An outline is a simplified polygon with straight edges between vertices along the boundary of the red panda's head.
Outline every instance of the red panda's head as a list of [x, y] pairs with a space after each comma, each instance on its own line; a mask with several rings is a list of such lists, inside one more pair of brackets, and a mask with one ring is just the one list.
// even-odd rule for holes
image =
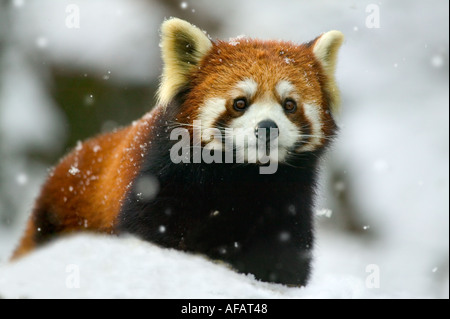
[[[283, 162], [296, 155], [321, 149], [334, 134], [336, 129], [334, 118], [339, 108], [339, 93], [334, 77], [337, 53], [344, 36], [338, 31], [331, 31], [323, 34], [309, 43], [298, 45], [290, 42], [254, 40], [242, 37], [227, 41], [211, 41], [203, 31], [185, 21], [174, 18], [164, 22], [162, 26], [162, 53], [164, 64], [162, 79], [158, 94], [160, 106], [167, 106], [181, 92], [186, 92], [174, 123], [188, 127], [200, 126], [202, 131], [201, 141], [203, 146], [221, 147], [224, 143], [224, 138], [218, 138], [214, 132], [229, 133], [236, 149], [249, 149], [257, 146], [259, 139], [263, 133], [267, 148], [273, 144], [277, 147], [276, 161]], [[213, 129], [213, 133], [205, 134], [209, 129]]]

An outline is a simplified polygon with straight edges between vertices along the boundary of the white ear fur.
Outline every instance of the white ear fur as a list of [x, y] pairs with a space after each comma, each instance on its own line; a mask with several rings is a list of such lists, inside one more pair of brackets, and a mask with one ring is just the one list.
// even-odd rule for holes
[[339, 111], [340, 105], [340, 94], [335, 79], [335, 73], [338, 51], [344, 40], [344, 35], [339, 31], [333, 30], [323, 34], [314, 41], [313, 53], [321, 64], [327, 76], [328, 80], [326, 85], [326, 89], [330, 96], [331, 100], [331, 111], [335, 114]]
[[162, 57], [164, 65], [160, 86], [158, 90], [158, 103], [165, 107], [175, 96], [189, 81], [189, 76], [193, 68], [195, 68], [199, 62], [211, 48], [212, 44], [208, 37], [202, 30], [183, 20], [176, 18], [172, 18], [163, 22], [161, 29], [161, 43]]

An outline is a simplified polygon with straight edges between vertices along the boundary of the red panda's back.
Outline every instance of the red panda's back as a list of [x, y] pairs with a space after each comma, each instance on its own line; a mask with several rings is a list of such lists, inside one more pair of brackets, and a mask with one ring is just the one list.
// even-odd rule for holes
[[114, 233], [116, 221], [123, 200], [128, 191], [129, 186], [139, 171], [142, 160], [148, 148], [148, 140], [155, 111], [129, 126], [117, 131], [99, 136], [77, 145], [74, 150], [61, 160], [51, 173], [42, 190], [36, 202], [31, 216], [28, 222], [24, 236], [19, 246], [13, 254], [13, 259], [19, 257], [40, 244], [46, 242], [58, 233], [69, 233], [79, 230], [88, 230], [97, 232]]

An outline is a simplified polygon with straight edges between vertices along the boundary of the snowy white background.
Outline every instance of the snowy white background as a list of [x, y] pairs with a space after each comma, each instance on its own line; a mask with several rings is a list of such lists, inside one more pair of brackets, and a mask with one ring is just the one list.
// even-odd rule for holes
[[[297, 298], [449, 298], [449, 86], [448, 0], [423, 1], [267, 1], [189, 1], [179, 4], [194, 21], [199, 12], [207, 12], [210, 18], [221, 22], [221, 29], [211, 37], [227, 39], [241, 34], [251, 37], [283, 39], [301, 43], [331, 29], [341, 30], [347, 38], [340, 53], [337, 75], [343, 97], [340, 138], [326, 158], [318, 210], [331, 210], [331, 217], [318, 214], [314, 270], [311, 282], [306, 288], [292, 288], [257, 282], [249, 276], [234, 273], [222, 265], [214, 264], [202, 258], [159, 248], [132, 238], [121, 239], [101, 236], [85, 235], [59, 241], [11, 265], [7, 261], [18, 240], [48, 167], [24, 156], [28, 150], [38, 149], [56, 153], [62, 152], [67, 129], [64, 116], [57, 108], [48, 93], [48, 63], [57, 64], [66, 68], [82, 67], [95, 72], [111, 73], [111, 81], [145, 83], [157, 77], [161, 70], [158, 44], [158, 28], [163, 19], [175, 14], [156, 1], [96, 0], [53, 1], [49, 0], [13, 0], [11, 7], [0, 5], [0, 72], [0, 184], [0, 216], [14, 215], [15, 224], [0, 224], [0, 297], [13, 298]], [[343, 211], [336, 202], [336, 194], [343, 191], [351, 195], [351, 204], [356, 216], [358, 231], [347, 231]], [[68, 29], [65, 25], [67, 4], [77, 4], [80, 9], [80, 29]], [[380, 28], [368, 28], [366, 7], [372, 4], [379, 6]], [[372, 286], [373, 268], [379, 272], [379, 286]], [[15, 211], [5, 211], [6, 207], [15, 207]]]

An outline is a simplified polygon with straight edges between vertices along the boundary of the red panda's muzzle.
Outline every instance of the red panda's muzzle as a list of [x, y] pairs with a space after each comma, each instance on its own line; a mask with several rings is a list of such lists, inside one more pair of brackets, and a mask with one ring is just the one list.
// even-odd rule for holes
[[278, 138], [279, 133], [279, 129], [277, 124], [274, 121], [270, 120], [264, 120], [260, 122], [259, 122], [255, 128], [255, 133], [256, 137], [260, 138], [262, 134], [265, 134], [265, 140], [266, 144], [275, 139]]

